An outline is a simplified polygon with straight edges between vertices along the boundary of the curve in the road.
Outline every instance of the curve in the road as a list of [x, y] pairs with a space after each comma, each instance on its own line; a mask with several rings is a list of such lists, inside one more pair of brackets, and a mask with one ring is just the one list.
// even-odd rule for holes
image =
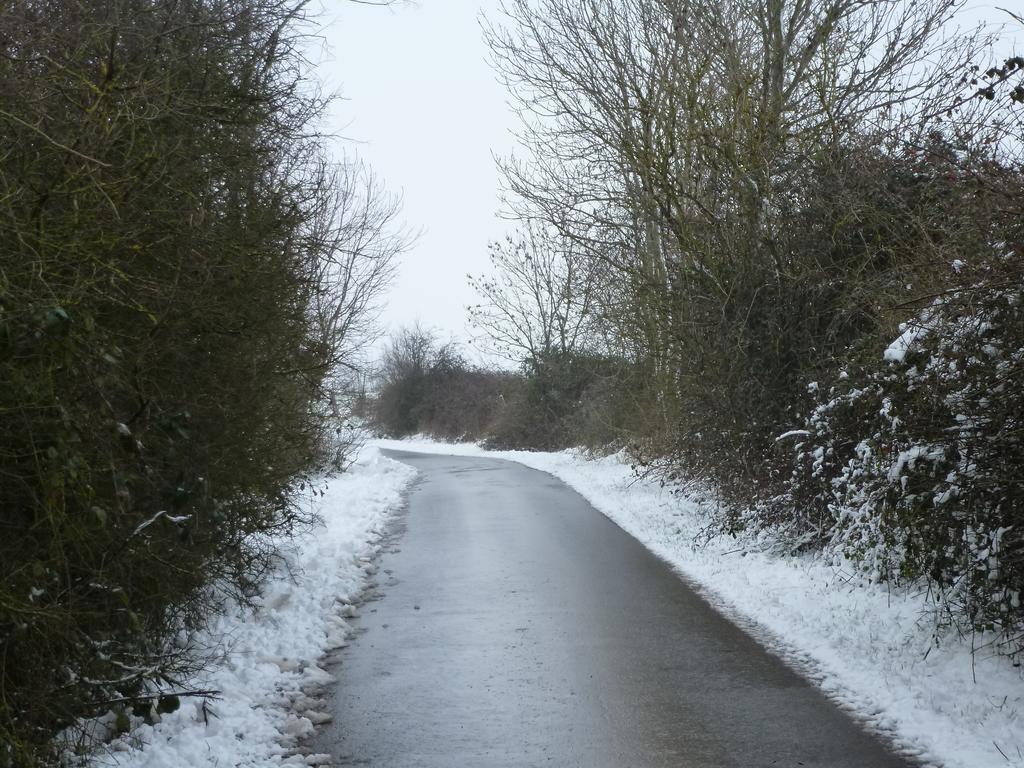
[[404, 768], [523, 768], [539, 766], [594, 768], [753, 768], [773, 766], [816, 768], [909, 768], [910, 764], [890, 751], [814, 688], [710, 607], [667, 566], [562, 483], [543, 473], [500, 460], [389, 452], [423, 473], [410, 498], [404, 530], [380, 562], [378, 598], [364, 607], [357, 638], [339, 654], [333, 729], [321, 735], [316, 749], [333, 753], [336, 764]]

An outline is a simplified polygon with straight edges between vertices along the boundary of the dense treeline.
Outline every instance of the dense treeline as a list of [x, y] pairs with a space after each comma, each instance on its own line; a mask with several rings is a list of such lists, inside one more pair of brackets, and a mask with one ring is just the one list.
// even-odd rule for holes
[[[950, 29], [960, 3], [839, 0], [599, 0], [516, 0], [488, 33], [496, 62], [523, 114], [523, 157], [504, 164], [510, 209], [542, 236], [483, 288], [482, 327], [500, 343], [531, 331], [523, 317], [560, 316], [581, 329], [568, 350], [627, 361], [634, 376], [618, 378], [637, 404], [629, 444], [638, 463], [663, 477], [699, 480], [719, 495], [722, 531], [765, 526], [788, 548], [820, 547], [858, 562], [875, 579], [925, 579], [938, 599], [940, 617], [977, 630], [996, 630], [1003, 651], [1020, 652], [1024, 638], [1024, 531], [1020, 419], [1024, 338], [1021, 332], [1024, 59], [1014, 56], [985, 67], [985, 36]], [[537, 284], [558, 300], [539, 307], [516, 281], [517, 270], [532, 269], [538, 251], [555, 264]]]
[[384, 352], [375, 395], [369, 400], [365, 414], [381, 433], [393, 438], [423, 433], [449, 440], [478, 440], [485, 437], [505, 396], [517, 385], [513, 374], [470, 367], [454, 344], [440, 344], [432, 333], [419, 327], [402, 329], [394, 335]]
[[454, 343], [440, 344], [432, 334], [418, 327], [398, 331], [391, 339], [376, 377], [376, 389], [358, 411], [378, 433], [392, 438], [423, 434], [444, 440], [478, 441], [494, 449], [556, 450], [586, 444], [604, 449], [630, 435], [632, 393], [623, 384], [631, 369], [623, 361], [597, 355], [549, 352], [513, 371], [469, 364]]
[[[638, 466], [669, 480], [687, 477], [718, 495], [721, 532], [769, 528], [787, 550], [818, 549], [857, 562], [873, 579], [926, 581], [941, 621], [989, 634], [1011, 655], [1024, 649], [1023, 325], [1024, 59], [1012, 55], [985, 66], [987, 38], [979, 32], [951, 31], [960, 2], [881, 0], [513, 0], [487, 30], [496, 65], [522, 113], [522, 154], [503, 164], [509, 210], [524, 222], [521, 236], [493, 247], [494, 275], [474, 281], [482, 301], [469, 314], [497, 351], [522, 363], [524, 387], [542, 398], [562, 392], [573, 422], [608, 427], [563, 431], [557, 440], [536, 439], [527, 429], [503, 444], [544, 448], [575, 442], [628, 448]], [[575, 385], [580, 362], [602, 360], [584, 386]], [[539, 409], [505, 409], [506, 418], [524, 425]]]
[[175, 691], [197, 657], [187, 637], [224, 595], [251, 597], [274, 557], [271, 540], [311, 521], [294, 491], [312, 473], [344, 452], [329, 427], [338, 373], [353, 365], [374, 298], [387, 281], [397, 242], [386, 233], [396, 210], [360, 168], [332, 168], [314, 131], [324, 103], [306, 81], [301, 48], [302, 2], [288, 0], [85, 0], [75, 3], [20, 0], [0, 5], [0, 474], [0, 765], [32, 765], [48, 759], [51, 740], [60, 729], [131, 699]]

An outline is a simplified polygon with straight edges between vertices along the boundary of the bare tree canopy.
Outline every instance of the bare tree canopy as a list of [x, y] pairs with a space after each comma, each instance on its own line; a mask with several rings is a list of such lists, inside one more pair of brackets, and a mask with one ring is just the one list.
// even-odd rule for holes
[[593, 343], [592, 332], [594, 325], [594, 276], [589, 264], [574, 248], [573, 244], [536, 224], [528, 224], [518, 234], [489, 246], [493, 275], [470, 277], [470, 283], [483, 301], [468, 308], [471, 323], [483, 333], [483, 340], [498, 353], [516, 362], [526, 358], [535, 361], [553, 353], [571, 353]]

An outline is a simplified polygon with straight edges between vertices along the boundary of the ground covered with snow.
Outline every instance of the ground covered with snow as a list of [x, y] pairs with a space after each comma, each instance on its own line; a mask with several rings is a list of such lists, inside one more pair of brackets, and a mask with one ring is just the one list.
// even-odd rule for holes
[[637, 480], [621, 456], [590, 460], [576, 453], [486, 452], [474, 445], [438, 443], [426, 440], [377, 441], [376, 445], [404, 450], [510, 459], [549, 473], [570, 485], [602, 512], [672, 566], [710, 602], [822, 688], [835, 701], [927, 763], [952, 768], [996, 768], [1000, 766], [1024, 766], [1024, 674], [1006, 658], [988, 652], [983, 638], [963, 638], [937, 632], [928, 596], [912, 589], [895, 590], [857, 578], [854, 568], [810, 556], [778, 556], [757, 540], [704, 537], [710, 518], [701, 503], [661, 487], [657, 482]]
[[219, 650], [219, 659], [202, 678], [188, 682], [193, 689], [220, 691], [216, 699], [183, 698], [181, 707], [151, 726], [135, 718], [133, 731], [109, 744], [96, 758], [97, 765], [125, 768], [177, 768], [211, 766], [315, 765], [330, 762], [327, 755], [306, 754], [301, 740], [329, 718], [324, 712], [324, 688], [333, 680], [318, 664], [327, 651], [343, 646], [350, 629], [345, 619], [355, 614], [353, 605], [373, 569], [372, 560], [392, 515], [402, 506], [404, 491], [416, 474], [412, 468], [383, 457], [375, 447], [366, 447], [349, 471], [328, 481], [311, 499], [323, 523], [292, 541], [285, 547], [282, 567], [268, 581], [256, 613], [235, 608], [213, 621], [204, 643]]
[[281, 569], [268, 584], [256, 613], [229, 609], [209, 630], [209, 646], [222, 646], [222, 659], [201, 679], [189, 681], [193, 688], [219, 690], [217, 700], [184, 699], [180, 709], [150, 726], [137, 720], [131, 733], [109, 744], [96, 763], [124, 768], [177, 768], [184, 766], [315, 765], [328, 762], [328, 756], [304, 753], [301, 740], [327, 718], [322, 696], [331, 679], [318, 664], [327, 651], [343, 645], [350, 629], [346, 621], [373, 568], [372, 560], [391, 515], [402, 505], [402, 494], [415, 475], [411, 468], [381, 456], [378, 447], [510, 459], [557, 476], [674, 568], [708, 600], [824, 689], [833, 699], [925, 761], [948, 768], [1024, 767], [1024, 676], [1006, 658], [972, 650], [980, 640], [937, 635], [926, 595], [865, 583], [850, 570], [815, 558], [775, 556], [757, 541], [720, 538], [704, 541], [709, 516], [700, 503], [635, 477], [621, 456], [590, 460], [576, 453], [486, 452], [476, 446], [409, 440], [377, 442], [365, 450], [350, 472], [330, 480], [315, 502], [324, 524], [290, 543]]

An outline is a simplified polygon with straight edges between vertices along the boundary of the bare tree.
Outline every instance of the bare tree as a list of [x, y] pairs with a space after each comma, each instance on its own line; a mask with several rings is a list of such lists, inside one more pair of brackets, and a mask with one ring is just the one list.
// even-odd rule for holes
[[736, 241], [756, 239], [779, 276], [785, 268], [775, 229], [785, 212], [784, 200], [812, 160], [843, 144], [855, 132], [890, 130], [894, 122], [956, 98], [947, 86], [984, 42], [976, 36], [945, 37], [940, 31], [961, 4], [938, 0], [910, 4], [897, 0], [731, 0], [662, 0], [652, 3], [639, 0], [513, 0], [504, 7], [504, 26], [485, 25], [495, 62], [524, 121], [519, 137], [527, 157], [503, 162], [511, 214], [543, 220], [576, 243], [581, 252], [625, 274], [646, 296], [647, 310], [634, 318], [653, 326], [644, 333], [656, 347], [667, 342], [653, 325], [670, 322], [668, 306], [655, 311], [674, 276], [699, 272], [716, 302], [728, 299], [729, 287], [715, 275], [715, 264], [746, 257]]
[[[792, 408], [796, 382], [870, 325], [883, 322], [881, 307], [902, 284], [898, 273], [906, 266], [878, 256], [874, 248], [831, 248], [809, 244], [807, 217], [794, 224], [820, 189], [843, 189], [842, 174], [858, 177], [862, 193], [872, 185], [859, 168], [882, 166], [925, 138], [938, 118], [961, 105], [973, 92], [960, 78], [987, 42], [981, 33], [947, 34], [948, 24], [964, 2], [944, 0], [669, 0], [507, 0], [501, 19], [484, 24], [495, 64], [521, 114], [520, 153], [502, 162], [509, 215], [546, 223], [588, 263], [602, 265], [601, 316], [615, 324], [619, 348], [628, 350], [658, 391], [655, 401], [671, 443], [687, 442], [676, 433], [727, 435], [734, 465], [755, 468], [771, 422]], [[853, 214], [830, 209], [837, 230], [849, 214], [875, 220], [869, 197], [859, 197]], [[920, 258], [920, 252], [904, 249], [901, 259]]]
[[373, 172], [359, 162], [319, 166], [315, 173], [317, 207], [304, 243], [311, 253], [317, 254], [311, 277], [311, 309], [319, 341], [327, 355], [322, 363], [332, 377], [344, 379], [346, 373], [358, 372], [363, 366], [362, 353], [381, 333], [378, 322], [381, 300], [394, 275], [396, 256], [408, 247], [410, 238], [399, 219], [401, 201], [385, 192]]
[[592, 331], [595, 325], [595, 272], [573, 243], [536, 223], [529, 223], [516, 235], [490, 245], [490, 258], [494, 273], [488, 276], [469, 277], [470, 284], [483, 301], [467, 308], [471, 323], [483, 333], [482, 341], [494, 351], [515, 362], [528, 361], [532, 366], [550, 355], [572, 353], [593, 342]]

